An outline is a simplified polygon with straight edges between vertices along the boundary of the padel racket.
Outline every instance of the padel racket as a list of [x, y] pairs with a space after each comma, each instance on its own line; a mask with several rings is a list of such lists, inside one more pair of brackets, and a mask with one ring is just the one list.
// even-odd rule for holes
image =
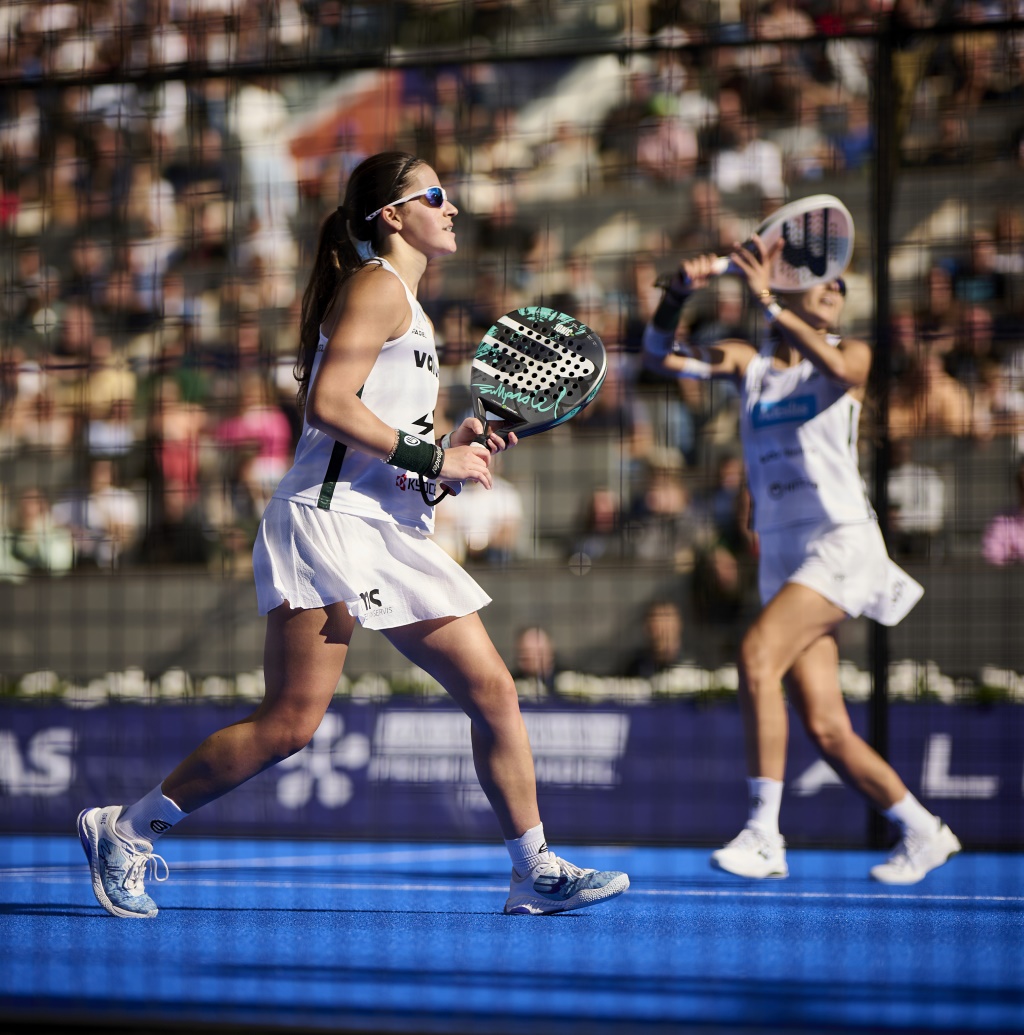
[[[851, 261], [854, 243], [854, 224], [850, 212], [838, 198], [826, 193], [807, 197], [784, 205], [763, 221], [755, 230], [768, 250], [781, 238], [785, 243], [770, 268], [770, 285], [773, 290], [784, 292], [801, 291], [814, 285], [828, 283], [843, 274]], [[720, 257], [714, 272], [719, 274], [739, 272], [727, 257]], [[744, 247], [754, 248], [749, 242]]]
[[[548, 430], [573, 418], [595, 398], [607, 373], [607, 355], [602, 340], [592, 329], [571, 316], [546, 307], [524, 307], [501, 316], [481, 338], [471, 368], [470, 394], [474, 414], [485, 427], [480, 442], [485, 444], [489, 431], [507, 439], [510, 432], [521, 439]], [[445, 483], [445, 491], [456, 495], [462, 486]], [[431, 505], [445, 496], [443, 492]]]

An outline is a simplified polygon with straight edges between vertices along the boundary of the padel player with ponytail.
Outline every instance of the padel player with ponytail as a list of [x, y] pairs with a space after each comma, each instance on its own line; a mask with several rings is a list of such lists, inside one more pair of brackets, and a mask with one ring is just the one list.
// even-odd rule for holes
[[297, 373], [305, 417], [295, 460], [265, 511], [253, 553], [260, 614], [267, 614], [264, 699], [252, 715], [210, 736], [159, 785], [134, 805], [85, 809], [78, 820], [97, 898], [108, 912], [121, 917], [150, 917], [158, 913], [142, 879], [164, 861], [152, 852], [154, 840], [182, 818], [307, 745], [326, 712], [340, 677], [356, 622], [381, 631], [407, 658], [436, 678], [469, 716], [476, 772], [503, 831], [513, 867], [506, 913], [549, 913], [578, 908], [619, 894], [629, 886], [626, 874], [577, 868], [548, 850], [538, 810], [533, 760], [513, 681], [476, 612], [490, 599], [469, 575], [428, 537], [434, 528], [430, 504], [444, 481], [491, 485], [490, 456], [506, 443], [486, 429], [471, 417], [438, 445], [432, 432], [439, 376], [433, 329], [415, 296], [428, 262], [457, 251], [453, 222], [457, 212], [430, 165], [402, 152], [386, 152], [368, 158], [351, 173], [343, 204], [325, 220], [303, 305]]
[[668, 284], [659, 307], [644, 333], [646, 365], [668, 377], [733, 379], [740, 390], [740, 428], [759, 549], [759, 588], [763, 609], [742, 640], [738, 662], [749, 791], [749, 819], [740, 834], [710, 857], [716, 867], [748, 878], [783, 878], [789, 872], [779, 820], [788, 737], [788, 720], [782, 686], [822, 756], [837, 773], [901, 829], [902, 837], [888, 860], [870, 870], [872, 878], [889, 884], [913, 884], [961, 849], [951, 830], [917, 801], [890, 765], [854, 731], [839, 687], [836, 630], [845, 619], [865, 614], [889, 626], [901, 620], [921, 597], [921, 587], [890, 560], [858, 467], [858, 424], [872, 359], [868, 344], [836, 333], [845, 302], [845, 283], [838, 278], [777, 298], [770, 286], [771, 264], [784, 242], [769, 247], [755, 234], [749, 247], [739, 247], [731, 254], [732, 269], [745, 280], [769, 324], [767, 344], [760, 352], [743, 340], [724, 340], [703, 349], [691, 347], [676, 329], [685, 300], [723, 266], [711, 254], [683, 262]]

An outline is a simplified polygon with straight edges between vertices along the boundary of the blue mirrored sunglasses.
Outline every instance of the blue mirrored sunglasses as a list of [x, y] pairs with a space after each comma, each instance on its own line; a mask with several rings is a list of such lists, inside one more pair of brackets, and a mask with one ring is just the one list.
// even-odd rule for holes
[[431, 207], [440, 208], [447, 202], [447, 195], [444, 188], [440, 186], [431, 186], [431, 187], [415, 192], [383, 206], [365, 217], [365, 221], [371, 221], [382, 212], [385, 207], [395, 206], [403, 204], [423, 196]]

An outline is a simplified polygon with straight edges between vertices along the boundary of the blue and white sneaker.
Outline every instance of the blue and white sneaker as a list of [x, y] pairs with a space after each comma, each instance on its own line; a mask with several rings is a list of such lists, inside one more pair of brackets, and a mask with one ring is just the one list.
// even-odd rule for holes
[[121, 836], [116, 829], [116, 821], [123, 809], [122, 805], [82, 810], [78, 818], [78, 832], [91, 870], [93, 890], [98, 901], [109, 914], [125, 918], [149, 918], [157, 916], [158, 908], [145, 891], [143, 879], [148, 866], [151, 877], [160, 883], [168, 878], [168, 869], [164, 858], [152, 852], [152, 845], [144, 840], [132, 841]]
[[550, 914], [585, 907], [621, 894], [629, 887], [629, 878], [625, 873], [616, 871], [599, 871], [579, 868], [550, 852], [550, 859], [534, 868], [529, 875], [522, 877], [513, 869], [511, 878], [510, 893], [504, 908], [505, 914]]

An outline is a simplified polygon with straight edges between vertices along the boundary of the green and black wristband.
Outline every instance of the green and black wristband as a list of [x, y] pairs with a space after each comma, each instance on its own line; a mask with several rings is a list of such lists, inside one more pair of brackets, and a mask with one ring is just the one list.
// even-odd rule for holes
[[439, 476], [443, 467], [445, 451], [441, 446], [423, 440], [414, 435], [399, 430], [396, 434], [396, 443], [390, 454], [383, 458], [383, 462], [403, 470], [410, 471], [435, 479]]

